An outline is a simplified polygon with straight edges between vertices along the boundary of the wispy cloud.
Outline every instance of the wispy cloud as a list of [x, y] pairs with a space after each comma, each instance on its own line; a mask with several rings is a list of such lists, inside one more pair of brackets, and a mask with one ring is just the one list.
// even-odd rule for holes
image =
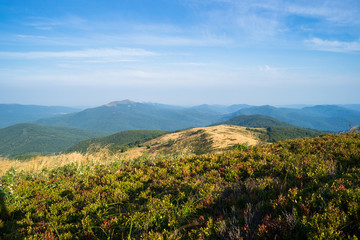
[[209, 36], [175, 36], [153, 35], [136, 35], [136, 34], [126, 38], [128, 42], [130, 38], [131, 43], [144, 45], [177, 46], [219, 46], [228, 44], [233, 42], [231, 39], [225, 37]]
[[[200, 27], [191, 30], [187, 29], [179, 29], [167, 32], [163, 29], [161, 25], [157, 27], [156, 25], [150, 26], [141, 26], [134, 24], [129, 31], [119, 32], [114, 31], [112, 32], [98, 32], [94, 35], [92, 32], [84, 33], [85, 37], [72, 36], [62, 37], [54, 35], [31, 35], [19, 34], [6, 37], [13, 42], [27, 43], [31, 42], [32, 44], [41, 46], [45, 45], [54, 46], [74, 46], [78, 47], [86, 45], [90, 46], [97, 45], [106, 45], [113, 46], [111, 45], [154, 46], [172, 46], [170, 47], [177, 46], [181, 47], [184, 46], [226, 46], [234, 43], [232, 38], [220, 34], [203, 32], [201, 31]], [[142, 27], [146, 28], [148, 27], [152, 29], [143, 30], [145, 31], [140, 30]], [[170, 30], [172, 26], [164, 26], [164, 28], [168, 27]]]
[[210, 63], [200, 62], [174, 62], [176, 63], [172, 63], [172, 65], [181, 66], [192, 66], [197, 67], [208, 66], [209, 64]]
[[349, 42], [322, 39], [318, 38], [313, 38], [305, 40], [305, 44], [316, 50], [324, 51], [337, 52], [356, 52], [360, 51], [360, 40]]
[[[329, 35], [341, 32], [348, 35], [351, 28], [359, 29], [360, 25], [360, 2], [357, 0], [329, 0], [325, 1], [321, 0], [314, 0], [310, 2], [305, 0], [296, 0], [292, 1], [280, 0], [271, 1], [265, 0], [244, 0], [240, 1], [236, 0], [213, 0], [205, 1], [187, 0], [193, 5], [197, 5], [208, 10], [202, 16], [207, 16], [209, 20], [209, 24], [214, 26], [221, 30], [228, 30], [230, 36], [234, 37], [238, 40], [248, 39], [260, 41], [268, 41], [272, 39], [282, 40], [287, 35], [294, 39], [294, 33], [306, 35], [313, 31], [320, 32], [324, 35]], [[353, 32], [349, 34], [353, 36], [356, 31], [352, 30]]]
[[57, 58], [79, 58], [86, 59], [93, 58], [91, 59], [104, 58], [112, 58], [135, 57], [140, 57], [153, 56], [157, 54], [155, 52], [149, 51], [143, 49], [131, 48], [104, 48], [102, 49], [90, 49], [75, 51], [67, 51], [47, 52], [43, 51], [35, 52], [0, 52], [0, 58], [6, 58], [29, 59], [34, 59]]
[[259, 69], [260, 72], [272, 72], [278, 70], [275, 68], [271, 67], [268, 65], [263, 65], [265, 66], [260, 66]]
[[310, 2], [305, 0], [294, 0], [296, 1], [278, 0], [274, 1], [262, 0], [253, 1], [247, 0], [243, 1], [231, 0], [214, 0], [217, 2], [226, 3], [234, 7], [236, 11], [240, 10], [244, 13], [256, 13], [267, 14], [268, 17], [280, 18], [287, 15], [310, 16], [320, 18], [327, 21], [337, 22], [337, 24], [342, 23], [354, 23], [358, 24], [360, 21], [358, 17], [359, 15], [359, 1], [355, 0], [344, 0], [340, 1], [336, 0], [329, 0], [325, 1], [321, 0], [314, 0]]
[[27, 21], [23, 23], [25, 26], [29, 26], [34, 28], [38, 30], [51, 30], [58, 27], [64, 26], [72, 28], [84, 28], [84, 27], [88, 28], [88, 21], [85, 19], [78, 16], [73, 15], [69, 15], [62, 18], [58, 18], [38, 17], [30, 17]]

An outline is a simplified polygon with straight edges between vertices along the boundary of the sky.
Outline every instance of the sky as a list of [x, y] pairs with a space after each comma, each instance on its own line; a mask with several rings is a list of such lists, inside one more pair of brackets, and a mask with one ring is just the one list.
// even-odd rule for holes
[[293, 104], [360, 104], [360, 0], [354, 0], [150, 0], [28, 0], [0, 0], [0, 103], [73, 106], [96, 106], [119, 100], [128, 99], [140, 102], [152, 102], [176, 105], [220, 104], [282, 105]]

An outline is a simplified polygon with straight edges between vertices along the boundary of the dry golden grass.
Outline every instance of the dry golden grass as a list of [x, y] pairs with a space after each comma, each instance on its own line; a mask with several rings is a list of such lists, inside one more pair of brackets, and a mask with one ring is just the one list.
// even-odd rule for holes
[[259, 134], [248, 130], [245, 127], [229, 125], [219, 125], [221, 126], [216, 126], [196, 128], [189, 129], [182, 131], [165, 135], [154, 139], [142, 144], [144, 147], [140, 147], [129, 149], [123, 156], [129, 159], [139, 157], [145, 154], [149, 155], [150, 157], [154, 157], [165, 154], [186, 156], [189, 155], [194, 154], [194, 145], [198, 144], [198, 141], [211, 141], [212, 152], [223, 151], [230, 148], [236, 144], [248, 143], [250, 145], [256, 145], [260, 143]]
[[257, 134], [248, 130], [246, 130], [246, 127], [237, 126], [229, 125], [219, 125], [221, 126], [217, 126], [209, 127], [205, 128], [210, 135], [213, 142], [213, 147], [216, 149], [221, 150], [226, 149], [234, 145], [234, 144], [238, 144], [247, 143], [252, 146], [260, 143], [260, 140]]
[[107, 164], [119, 159], [119, 155], [109, 154], [109, 150], [105, 149], [99, 152], [89, 154], [71, 153], [52, 156], [37, 156], [27, 161], [23, 161], [4, 159], [0, 158], [0, 174], [4, 173], [11, 168], [14, 168], [18, 170], [23, 170], [27, 172], [36, 172], [45, 169], [49, 170], [58, 168], [70, 164], [75, 163], [79, 165], [88, 165], [103, 164]]

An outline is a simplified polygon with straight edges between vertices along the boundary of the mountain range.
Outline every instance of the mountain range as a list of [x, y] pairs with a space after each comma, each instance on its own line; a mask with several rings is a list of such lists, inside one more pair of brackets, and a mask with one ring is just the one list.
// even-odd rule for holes
[[327, 105], [307, 106], [295, 105], [292, 107], [276, 107], [267, 105], [261, 106], [254, 106], [243, 104], [238, 104], [229, 106], [219, 105], [202, 105], [190, 107], [185, 107], [152, 103], [141, 103], [128, 100], [122, 101], [117, 101], [97, 107], [84, 109], [80, 111], [74, 108], [15, 105], [4, 104], [0, 105], [0, 127], [8, 126], [19, 123], [34, 123], [42, 125], [67, 127], [91, 130], [109, 131], [114, 133], [127, 130], [178, 130], [186, 128], [207, 126], [213, 124], [226, 121], [234, 117], [242, 115], [262, 115], [272, 117], [287, 123], [297, 126], [325, 131], [341, 132], [348, 130], [352, 126], [360, 125], [360, 104], [336, 105]]
[[355, 126], [360, 124], [360, 112], [358, 111], [335, 105], [321, 105], [309, 107], [305, 107], [300, 109], [292, 108], [278, 108], [266, 105], [267, 106], [255, 106], [239, 110], [223, 117], [222, 120], [225, 121], [237, 116], [244, 115], [250, 115], [259, 114], [272, 117], [285, 122], [302, 127], [326, 131], [340, 132], [349, 130], [351, 125]]
[[[0, 126], [8, 126], [0, 129], [0, 156], [12, 156], [33, 153], [55, 153], [63, 151], [83, 140], [96, 137], [101, 137], [129, 130], [156, 130], [171, 131], [213, 125], [235, 125], [249, 127], [265, 128], [262, 140], [272, 142], [285, 139], [321, 135], [322, 131], [343, 132], [348, 130], [353, 126], [360, 125], [360, 110], [360, 105], [329, 105], [285, 107], [261, 106], [253, 106], [242, 104], [229, 106], [217, 105], [202, 105], [191, 107], [185, 107], [151, 103], [140, 103], [126, 100], [109, 103], [98, 107], [81, 110], [64, 107], [51, 107], [28, 105], [0, 104]], [[96, 140], [89, 140], [85, 143], [89, 143]], [[139, 132], [133, 136], [140, 136]], [[120, 144], [128, 144], [132, 141]], [[25, 122], [19, 125], [18, 122]], [[131, 139], [128, 135], [126, 138]]]
[[222, 114], [205, 111], [200, 111], [189, 108], [177, 107], [165, 105], [146, 103], [139, 103], [127, 100], [114, 102], [98, 107], [89, 109], [79, 112], [56, 117], [38, 120], [36, 123], [44, 125], [70, 127], [84, 129], [101, 130], [113, 132], [117, 132], [127, 130], [144, 130], [148, 129], [155, 130], [176, 130], [193, 127], [205, 126], [214, 123]]

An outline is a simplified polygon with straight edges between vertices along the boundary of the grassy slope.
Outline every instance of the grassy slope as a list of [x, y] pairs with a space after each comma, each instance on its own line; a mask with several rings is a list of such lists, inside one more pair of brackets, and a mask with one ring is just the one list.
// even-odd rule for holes
[[246, 129], [245, 127], [224, 125], [216, 126], [197, 128], [188, 129], [169, 134], [153, 139], [142, 144], [138, 147], [132, 148], [125, 152], [126, 156], [130, 158], [138, 157], [145, 154], [152, 156], [167, 155], [179, 156], [196, 155], [233, 149], [234, 145], [246, 143], [250, 145], [255, 145], [260, 143], [259, 134]]
[[104, 132], [75, 129], [62, 127], [56, 127], [44, 126], [33, 124], [18, 124], [6, 128], [0, 129], [0, 155], [13, 157], [11, 156], [34, 153], [40, 153], [47, 154], [60, 152], [82, 140], [93, 137], [99, 137], [108, 134]]
[[67, 149], [65, 152], [82, 152], [84, 153], [92, 146], [98, 149], [106, 147], [112, 147], [125, 145], [139, 143], [149, 140], [153, 138], [158, 137], [170, 132], [166, 131], [156, 130], [129, 130], [107, 136], [99, 138], [93, 138], [82, 141]]
[[[247, 143], [250, 145], [254, 145], [258, 144], [262, 141], [273, 142], [281, 140], [305, 137], [314, 137], [324, 133], [320, 131], [303, 129], [295, 127], [278, 127], [256, 128], [247, 128], [242, 126], [226, 125], [217, 125], [213, 126], [200, 128], [193, 128], [166, 134], [163, 136], [157, 137], [163, 131], [135, 130], [125, 131], [102, 138], [85, 140], [68, 149], [66, 152], [86, 152], [91, 145], [96, 151], [105, 146], [110, 146], [112, 150], [127, 150], [126, 155], [130, 158], [138, 157], [144, 154], [148, 154], [152, 156], [164, 155], [187, 155], [196, 154], [196, 155], [213, 152], [233, 149], [234, 145]], [[284, 123], [285, 126], [288, 126], [289, 124]], [[155, 138], [151, 140], [145, 138]], [[266, 119], [269, 117], [263, 117]]]
[[214, 155], [204, 155], [181, 159], [140, 159], [133, 161], [117, 161], [110, 163], [106, 156], [102, 161], [104, 165], [73, 165], [36, 174], [11, 171], [1, 178], [1, 201], [2, 231], [0, 237], [15, 239], [29, 238], [38, 239], [188, 239], [278, 239], [357, 239], [360, 235], [360, 135], [350, 134], [330, 135], [309, 139], [290, 140], [273, 144]]

